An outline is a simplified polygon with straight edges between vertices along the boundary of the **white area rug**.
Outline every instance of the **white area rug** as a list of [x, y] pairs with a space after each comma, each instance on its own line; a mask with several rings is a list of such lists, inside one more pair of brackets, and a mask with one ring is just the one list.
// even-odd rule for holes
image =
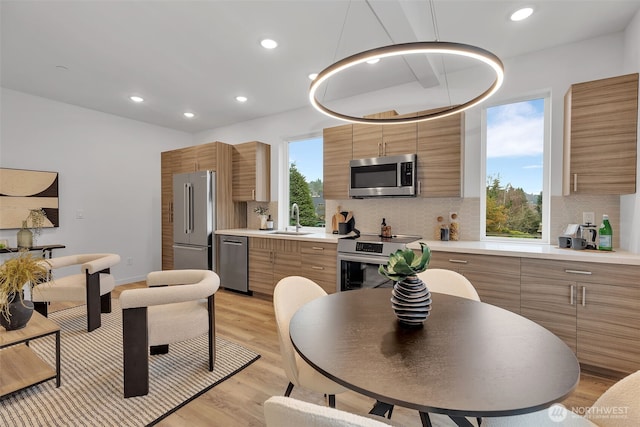
[[[123, 393], [122, 321], [118, 299], [112, 302], [112, 314], [102, 314], [102, 326], [88, 334], [86, 330], [86, 307], [80, 306], [49, 314], [49, 318], [61, 326], [61, 387], [56, 389], [54, 379], [0, 399], [0, 426], [143, 426], [155, 423], [191, 400], [253, 363], [261, 355], [217, 336], [216, 341], [216, 359], [213, 373], [208, 371], [207, 335], [186, 342], [170, 345], [169, 354], [151, 356], [149, 366], [149, 395], [125, 399]], [[51, 336], [31, 341], [30, 346], [45, 361], [55, 367], [55, 337]]]

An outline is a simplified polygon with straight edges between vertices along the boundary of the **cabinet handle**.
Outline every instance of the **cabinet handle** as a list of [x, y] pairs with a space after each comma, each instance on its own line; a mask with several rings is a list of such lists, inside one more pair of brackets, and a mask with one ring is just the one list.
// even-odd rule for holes
[[466, 264], [469, 262], [466, 260], [451, 259], [447, 260], [452, 263]]
[[570, 285], [570, 305], [574, 305], [575, 303], [574, 299], [575, 293], [575, 285]]
[[586, 286], [582, 286], [582, 306], [585, 307], [586, 305]]
[[576, 172], [574, 175], [574, 192], [575, 192], [579, 191], [577, 189], [577, 183], [578, 175]]
[[310, 267], [315, 270], [324, 270], [324, 267], [314, 266]]
[[418, 181], [417, 184], [417, 194], [420, 195], [421, 195], [421, 181]]
[[378, 144], [378, 156], [381, 156], [382, 154], [382, 144], [380, 141]]
[[312, 247], [312, 250], [317, 250], [322, 251], [325, 249], [322, 247]]
[[252, 194], [251, 199], [254, 200], [256, 199], [256, 194], [255, 196], [256, 190], [254, 189], [252, 189]]
[[588, 275], [592, 275], [592, 272], [590, 271], [577, 270], [565, 269], [565, 273], [574, 274]]
[[386, 155], [386, 144], [387, 146], [386, 142], [383, 142], [383, 155]]

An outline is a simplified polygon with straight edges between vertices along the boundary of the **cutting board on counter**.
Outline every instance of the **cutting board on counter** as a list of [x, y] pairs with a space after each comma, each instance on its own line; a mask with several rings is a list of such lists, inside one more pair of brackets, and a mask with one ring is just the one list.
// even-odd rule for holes
[[333, 234], [334, 233], [338, 233], [339, 228], [338, 224], [342, 222], [346, 222], [345, 220], [346, 218], [341, 211], [341, 206], [338, 206], [337, 209], [336, 213], [333, 215], [331, 225]]

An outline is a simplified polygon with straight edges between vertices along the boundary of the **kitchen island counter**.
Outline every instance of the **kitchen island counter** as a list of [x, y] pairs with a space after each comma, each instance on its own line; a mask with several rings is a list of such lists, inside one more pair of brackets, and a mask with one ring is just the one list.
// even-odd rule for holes
[[574, 261], [611, 264], [640, 265], [640, 254], [635, 254], [631, 252], [617, 249], [611, 252], [592, 250], [576, 250], [568, 248], [564, 249], [554, 245], [535, 243], [524, 243], [499, 241], [451, 241], [422, 240], [406, 245], [412, 249], [420, 249], [419, 242], [426, 243], [433, 252], [465, 253], [470, 254], [495, 255], [511, 257], [544, 259], [564, 261]]

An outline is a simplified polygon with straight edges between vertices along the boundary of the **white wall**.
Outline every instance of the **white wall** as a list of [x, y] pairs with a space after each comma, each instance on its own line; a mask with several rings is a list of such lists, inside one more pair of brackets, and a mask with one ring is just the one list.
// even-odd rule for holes
[[[625, 231], [621, 235], [621, 246], [635, 253], [640, 253], [640, 171], [637, 170], [636, 194], [626, 195], [621, 197], [621, 229]], [[624, 73], [630, 73], [640, 72], [640, 12], [637, 12], [632, 21], [625, 31], [624, 48]], [[640, 114], [639, 114], [637, 135], [640, 136]], [[638, 150], [637, 165], [640, 165], [640, 150]]]
[[[2, 88], [1, 94], [0, 167], [9, 168], [54, 171], [59, 173], [60, 227], [43, 230], [37, 244], [64, 244], [67, 248], [54, 251], [54, 256], [82, 253], [110, 252], [119, 254], [122, 258], [121, 264], [112, 270], [120, 284], [144, 279], [147, 273], [161, 268], [160, 202], [160, 152], [193, 144], [191, 134], [151, 125]], [[16, 246], [16, 230], [0, 230], [0, 238], [8, 238], [11, 246]], [[77, 210], [83, 210], [84, 219], [76, 219]], [[127, 265], [127, 258], [132, 258], [132, 265]]]

